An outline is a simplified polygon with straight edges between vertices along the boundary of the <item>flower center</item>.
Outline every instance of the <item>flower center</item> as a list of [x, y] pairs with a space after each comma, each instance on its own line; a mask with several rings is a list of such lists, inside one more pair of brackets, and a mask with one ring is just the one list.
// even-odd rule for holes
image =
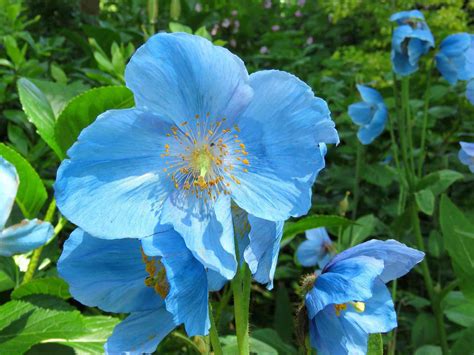
[[178, 125], [171, 127], [171, 132], [167, 134], [168, 139], [164, 147], [164, 153], [160, 156], [165, 159], [167, 166], [163, 169], [172, 181], [176, 189], [205, 199], [215, 200], [221, 193], [230, 194], [232, 184], [240, 184], [240, 180], [234, 175], [236, 168], [247, 173], [250, 163], [247, 157], [248, 153], [244, 144], [239, 138], [240, 128], [236, 125], [231, 126], [225, 118], [219, 119], [212, 119], [208, 113], [204, 119], [197, 115], [190, 121], [185, 121]]
[[365, 302], [355, 301], [354, 302], [350, 302], [341, 304], [335, 304], [334, 306], [336, 314], [339, 317], [341, 314], [341, 312], [346, 310], [347, 308], [347, 304], [350, 304], [355, 310], [356, 311], [360, 313], [365, 311]]
[[145, 269], [149, 276], [145, 278], [144, 282], [146, 286], [152, 288], [164, 299], [168, 295], [169, 291], [169, 284], [166, 277], [166, 271], [163, 265], [160, 260], [153, 257], [148, 257], [141, 249], [142, 256], [142, 260], [145, 265]]

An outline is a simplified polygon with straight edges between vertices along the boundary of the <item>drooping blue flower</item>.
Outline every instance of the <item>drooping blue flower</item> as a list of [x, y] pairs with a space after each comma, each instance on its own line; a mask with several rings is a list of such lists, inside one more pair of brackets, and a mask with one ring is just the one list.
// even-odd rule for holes
[[435, 56], [437, 68], [445, 79], [450, 83], [454, 84], [459, 80], [469, 80], [474, 78], [474, 35], [466, 33], [458, 33], [447, 36], [441, 43], [439, 52]]
[[72, 296], [86, 306], [97, 307], [107, 312], [124, 313], [132, 313], [117, 326], [106, 344], [106, 351], [111, 354], [128, 352], [138, 354], [154, 352], [160, 341], [172, 330], [183, 323], [188, 336], [208, 334], [210, 324], [208, 314], [208, 282], [205, 269], [192, 255], [179, 235], [171, 229], [144, 240], [131, 239], [106, 240], [93, 237], [80, 229], [76, 229], [65, 243], [63, 252], [58, 263], [58, 273], [68, 282]]
[[473, 106], [474, 104], [474, 79], [468, 82], [466, 89], [466, 97]]
[[361, 96], [363, 101], [350, 105], [348, 109], [348, 113], [354, 123], [360, 126], [360, 128], [357, 135], [360, 142], [365, 145], [372, 143], [374, 139], [381, 135], [384, 129], [388, 116], [388, 110], [380, 93], [375, 89], [362, 85], [357, 85], [357, 88]]
[[458, 154], [458, 157], [461, 162], [469, 167], [470, 171], [474, 173], [474, 143], [462, 142], [460, 142], [461, 148]]
[[[229, 279], [234, 276], [237, 265], [231, 207], [232, 202], [253, 217], [276, 224], [290, 217], [306, 214], [311, 204], [311, 187], [325, 162], [319, 148], [319, 143], [338, 143], [338, 137], [326, 103], [315, 96], [309, 87], [297, 78], [287, 73], [273, 70], [257, 72], [249, 76], [242, 61], [224, 48], [216, 46], [203, 38], [182, 33], [156, 34], [137, 50], [126, 69], [126, 84], [134, 93], [136, 108], [108, 111], [82, 132], [77, 141], [68, 152], [69, 159], [61, 164], [55, 186], [57, 202], [60, 210], [71, 221], [92, 235], [105, 239], [124, 238], [142, 238], [172, 227], [183, 237], [187, 246], [202, 264]], [[261, 257], [271, 245], [261, 245], [256, 241], [249, 244], [248, 256]]]
[[389, 281], [402, 276], [423, 259], [424, 253], [408, 247], [394, 240], [381, 241], [371, 240], [349, 249], [337, 255], [330, 261], [316, 278], [312, 289], [306, 294], [305, 303], [309, 319], [310, 336], [311, 344], [321, 355], [366, 354], [369, 334], [389, 331], [397, 326], [396, 314], [390, 293], [385, 285]]
[[307, 240], [301, 243], [297, 249], [296, 256], [301, 265], [308, 267], [318, 265], [322, 269], [332, 257], [334, 249], [330, 238], [325, 228], [323, 227], [309, 230], [305, 232]]
[[394, 14], [390, 17], [390, 21], [394, 21], [399, 25], [393, 30], [391, 58], [394, 72], [402, 76], [407, 76], [418, 70], [418, 64], [420, 57], [428, 52], [430, 48], [434, 47], [434, 38], [428, 26], [425, 21], [423, 14], [417, 10], [404, 11]]
[[0, 256], [11, 256], [15, 254], [25, 253], [35, 249], [46, 243], [53, 236], [53, 228], [51, 224], [47, 222], [43, 222], [36, 219], [30, 220], [24, 220], [5, 229], [5, 225], [10, 215], [18, 189], [19, 183], [19, 179], [15, 167], [0, 156]]

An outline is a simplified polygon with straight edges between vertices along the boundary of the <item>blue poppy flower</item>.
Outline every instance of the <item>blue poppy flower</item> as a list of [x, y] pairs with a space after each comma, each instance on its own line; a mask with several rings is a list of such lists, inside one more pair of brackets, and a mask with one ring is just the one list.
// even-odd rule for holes
[[466, 97], [473, 106], [474, 104], [474, 80], [472, 80], [467, 84], [466, 91]]
[[394, 21], [399, 25], [393, 30], [391, 59], [394, 72], [402, 76], [409, 75], [418, 70], [418, 62], [421, 56], [427, 53], [431, 47], [434, 47], [434, 38], [428, 26], [425, 21], [423, 14], [417, 10], [405, 11], [394, 14], [390, 17], [390, 21]]
[[52, 237], [54, 232], [51, 224], [47, 222], [43, 222], [36, 219], [30, 220], [24, 220], [5, 229], [5, 225], [10, 215], [18, 189], [19, 183], [19, 179], [15, 167], [7, 161], [0, 157], [0, 256], [11, 256], [15, 254], [25, 253], [35, 249], [43, 245]]
[[58, 263], [58, 271], [61, 277], [69, 283], [71, 295], [80, 302], [91, 307], [98, 307], [106, 312], [131, 313], [125, 320], [118, 325], [107, 342], [106, 347], [108, 353], [152, 353], [163, 338], [178, 325], [183, 324], [189, 336], [208, 334], [209, 327], [208, 304], [208, 282], [205, 269], [191, 254], [178, 234], [172, 230], [160, 233], [151, 238], [146, 238], [141, 242], [137, 239], [127, 239], [107, 240], [93, 237], [80, 229], [76, 229], [65, 243], [63, 251]]
[[402, 276], [423, 259], [424, 253], [408, 247], [394, 240], [381, 241], [371, 240], [349, 249], [335, 256], [325, 267], [316, 279], [312, 288], [305, 296], [305, 304], [309, 319], [310, 336], [311, 344], [321, 355], [328, 354], [334, 355], [345, 354], [365, 354], [367, 350], [368, 335], [372, 333], [388, 332], [397, 326], [396, 314], [390, 293], [385, 285], [389, 281]]
[[380, 93], [375, 89], [362, 85], [357, 85], [357, 88], [361, 96], [363, 101], [350, 105], [348, 109], [348, 113], [354, 123], [360, 126], [360, 128], [357, 135], [360, 142], [365, 145], [372, 143], [374, 139], [381, 135], [384, 129], [388, 116], [388, 110]]
[[[58, 207], [68, 219], [92, 235], [106, 239], [147, 237], [171, 227], [183, 237], [187, 246], [203, 265], [229, 279], [235, 275], [237, 265], [231, 204], [234, 203], [255, 218], [275, 223], [307, 213], [311, 205], [311, 187], [324, 164], [318, 143], [338, 143], [338, 136], [325, 101], [314, 96], [309, 86], [288, 73], [272, 70], [258, 72], [249, 76], [242, 61], [224, 48], [216, 46], [204, 38], [182, 33], [162, 34], [152, 37], [135, 53], [126, 68], [126, 84], [134, 93], [136, 108], [108, 111], [82, 132], [77, 141], [68, 152], [69, 158], [60, 165], [55, 186]], [[267, 255], [254, 249], [254, 256]], [[273, 246], [261, 246], [264, 250]]]
[[459, 80], [469, 80], [474, 78], [474, 35], [466, 33], [459, 33], [450, 35], [443, 40], [440, 45], [440, 50], [435, 56], [437, 67], [441, 74], [449, 83], [454, 84]]
[[322, 227], [309, 230], [305, 232], [307, 240], [300, 244], [296, 252], [296, 256], [301, 265], [308, 267], [318, 265], [322, 269], [328, 263], [332, 256], [333, 250], [332, 242], [325, 228]]
[[458, 157], [461, 162], [469, 167], [470, 171], [474, 173], [474, 143], [462, 142], [460, 142], [461, 148], [458, 154]]

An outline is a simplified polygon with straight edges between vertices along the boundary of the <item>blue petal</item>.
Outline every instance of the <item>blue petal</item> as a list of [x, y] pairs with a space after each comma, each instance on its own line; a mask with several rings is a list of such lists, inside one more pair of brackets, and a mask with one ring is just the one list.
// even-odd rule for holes
[[426, 42], [420, 39], [416, 38], [411, 38], [408, 44], [408, 58], [411, 65], [416, 66], [418, 65], [418, 62], [421, 56], [425, 54], [427, 51], [426, 45], [425, 44]]
[[255, 280], [260, 283], [265, 284], [269, 290], [273, 288], [273, 280], [280, 248], [280, 243], [282, 236], [283, 226], [284, 222], [274, 222], [265, 220], [249, 215], [248, 219], [251, 227], [249, 235], [250, 242], [244, 253], [244, 257], [249, 266], [251, 272]]
[[177, 232], [182, 236], [187, 246], [198, 260], [207, 268], [213, 269], [229, 280], [235, 275], [237, 264], [235, 253], [234, 236], [232, 222], [230, 197], [222, 194], [217, 199], [214, 203], [207, 203], [200, 198], [195, 198], [194, 195], [188, 195], [184, 199], [180, 191], [176, 191], [164, 204], [162, 214], [162, 223], [172, 225]]
[[353, 322], [349, 322], [342, 316], [337, 316], [333, 305], [330, 305], [316, 315], [316, 317], [310, 320], [310, 338], [312, 347], [316, 348], [319, 355], [365, 355], [367, 352], [368, 334], [359, 326]]
[[155, 234], [161, 207], [170, 190], [174, 189], [171, 181], [163, 171], [166, 161], [160, 156], [164, 151], [166, 133], [170, 131], [172, 124], [149, 113], [145, 113], [132, 109], [107, 111], [81, 133], [78, 140], [68, 152], [70, 160], [64, 160], [58, 171], [55, 190], [58, 207], [69, 220], [94, 236], [107, 239], [143, 237]]
[[357, 88], [362, 98], [365, 102], [377, 104], [384, 103], [383, 98], [380, 93], [376, 90], [370, 87], [362, 85], [357, 85]]
[[[392, 41], [392, 51], [394, 51], [404, 56], [405, 57], [407, 57], [406, 52], [404, 48], [404, 42], [412, 35], [413, 31], [413, 30], [410, 26], [406, 25], [403, 25], [398, 27], [393, 30]], [[393, 62], [393, 57], [392, 59]], [[393, 52], [392, 55], [393, 56]]]
[[321, 242], [321, 243], [332, 244], [332, 242], [327, 232], [326, 228], [322, 227], [318, 227], [320, 228], [315, 228], [308, 230], [305, 231], [305, 235], [308, 240], [313, 240]]
[[10, 255], [25, 253], [33, 250], [45, 244], [53, 235], [54, 231], [53, 226], [49, 223], [40, 221], [36, 219], [32, 220], [24, 220], [20, 223], [9, 227], [0, 232], [0, 256], [12, 256]]
[[474, 158], [474, 143], [470, 143], [461, 141], [460, 143], [461, 149], [467, 153], [470, 157]]
[[466, 91], [466, 97], [473, 106], [474, 104], [474, 80], [472, 80], [467, 84]]
[[399, 25], [400, 24], [404, 23], [405, 20], [414, 19], [425, 20], [424, 15], [418, 10], [410, 10], [408, 11], [402, 11], [391, 15], [390, 20], [391, 21], [397, 21]]
[[150, 310], [159, 308], [164, 302], [152, 287], [147, 287], [144, 282], [149, 275], [145, 270], [145, 265], [142, 258], [140, 241], [135, 239], [106, 240], [93, 237], [77, 228], [65, 243], [63, 252], [58, 262], [58, 272], [69, 284], [71, 293], [75, 299], [88, 306], [97, 307], [109, 312], [129, 312]]
[[357, 258], [361, 256], [365, 256], [374, 258], [383, 261], [383, 271], [380, 276], [381, 280], [385, 283], [402, 276], [409, 272], [415, 265], [422, 261], [425, 255], [424, 253], [415, 249], [407, 247], [406, 245], [394, 240], [381, 241], [373, 239], [346, 250], [335, 256], [327, 266], [328, 269], [345, 260], [349, 261], [352, 258]]
[[361, 328], [367, 333], [383, 333], [388, 332], [397, 327], [397, 318], [390, 292], [382, 281], [378, 280], [374, 282], [373, 297], [365, 301], [365, 308], [363, 312], [359, 312], [349, 305], [346, 311], [343, 311], [341, 315], [347, 321], [359, 326]]
[[358, 125], [364, 125], [369, 124], [373, 117], [375, 110], [375, 106], [372, 104], [364, 102], [357, 102], [359, 103], [351, 104], [348, 108], [348, 113], [354, 123]]
[[3, 228], [11, 212], [14, 203], [18, 188], [19, 182], [15, 167], [7, 161], [0, 156], [0, 185], [1, 189], [0, 208], [0, 230]]
[[241, 130], [239, 135], [246, 147], [250, 164], [247, 172], [242, 169], [236, 169], [232, 172], [240, 182], [231, 186], [232, 196], [237, 204], [249, 213], [260, 218], [273, 221], [285, 220], [290, 216], [298, 216], [306, 214], [311, 205], [311, 187], [318, 173], [324, 166], [324, 159], [319, 148], [319, 143], [338, 143], [338, 137], [326, 103], [322, 99], [316, 98], [310, 88], [304, 83], [288, 73], [277, 71], [261, 71], [251, 75], [251, 84], [255, 94], [250, 105], [237, 122]]
[[207, 270], [208, 290], [211, 291], [220, 291], [225, 285], [225, 284], [229, 281], [217, 272], [213, 270], [209, 269]]
[[340, 304], [352, 301], [364, 301], [372, 297], [372, 290], [373, 284], [376, 279], [383, 271], [383, 261], [365, 256], [359, 256], [357, 257], [338, 261], [336, 263], [332, 260], [324, 269], [322, 274], [317, 277], [313, 289], [305, 296], [305, 301], [309, 317], [312, 318], [327, 306], [331, 304]]
[[459, 160], [464, 164], [468, 166], [471, 172], [474, 172], [474, 143], [462, 142], [460, 142], [461, 148], [458, 155]]
[[311, 240], [306, 240], [299, 245], [296, 252], [296, 256], [299, 262], [302, 266], [309, 267], [317, 265], [320, 260], [322, 255], [324, 251], [323, 246], [319, 241]]
[[146, 238], [141, 241], [146, 255], [153, 256], [160, 256], [163, 264], [166, 270], [166, 275], [169, 285], [169, 289], [168, 294], [165, 299], [166, 309], [173, 314], [173, 319], [176, 324], [184, 323], [186, 331], [189, 336], [202, 335], [207, 335], [210, 327], [208, 309], [208, 284], [206, 272], [202, 264], [194, 258], [192, 254], [187, 248], [181, 236], [172, 230], [166, 233], [160, 233], [152, 237]]
[[471, 39], [469, 33], [458, 33], [456, 34], [452, 34], [448, 36], [441, 42], [440, 47], [440, 52], [448, 57], [453, 57], [462, 55], [469, 47], [471, 43]]
[[455, 84], [457, 81], [457, 72], [456, 67], [455, 67], [453, 62], [449, 60], [450, 59], [443, 54], [444, 53], [438, 52], [435, 57], [436, 63], [436, 65], [442, 76], [451, 84]]
[[178, 122], [191, 119], [197, 114], [204, 116], [208, 113], [231, 119], [237, 117], [248, 104], [252, 96], [252, 90], [248, 84], [248, 74], [242, 61], [223, 47], [215, 46], [209, 41], [201, 37], [182, 33], [175, 33], [171, 34], [161, 33], [152, 37], [135, 52], [126, 68], [125, 75], [126, 84], [134, 94], [136, 104], [138, 108], [149, 111]]
[[375, 114], [373, 119], [369, 125], [364, 126], [359, 129], [358, 134], [358, 138], [362, 144], [369, 144], [373, 142], [373, 140], [382, 134], [385, 127], [386, 121], [388, 116], [388, 112], [384, 104], [382, 107], [378, 108]]
[[154, 353], [158, 345], [164, 337], [170, 333], [177, 325], [174, 323], [172, 315], [163, 307], [153, 311], [133, 313], [115, 327], [113, 333], [107, 341], [104, 347], [106, 354], [112, 355], [117, 355], [126, 353], [131, 355], [148, 354]]

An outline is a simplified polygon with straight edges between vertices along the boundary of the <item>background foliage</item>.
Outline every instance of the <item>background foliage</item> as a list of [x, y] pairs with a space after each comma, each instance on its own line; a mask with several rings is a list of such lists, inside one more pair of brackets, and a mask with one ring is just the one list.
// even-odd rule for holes
[[[124, 68], [131, 54], [152, 34], [158, 31], [179, 31], [192, 32], [224, 45], [243, 58], [250, 72], [271, 67], [292, 72], [310, 85], [317, 95], [327, 100], [341, 138], [341, 145], [329, 148], [328, 165], [316, 183], [311, 217], [287, 223], [276, 275], [275, 289], [271, 292], [254, 283], [251, 303], [252, 347], [256, 353], [296, 354], [294, 313], [301, 301], [298, 284], [301, 276], [313, 270], [300, 267], [293, 256], [305, 230], [320, 225], [327, 226], [340, 248], [347, 247], [348, 228], [352, 228], [358, 244], [368, 238], [394, 238], [411, 245], [416, 245], [406, 212], [397, 197], [401, 180], [394, 167], [388, 130], [364, 151], [364, 164], [359, 186], [360, 196], [356, 227], [348, 227], [342, 216], [351, 217], [353, 202], [354, 178], [357, 145], [356, 130], [346, 112], [348, 105], [359, 100], [354, 84], [363, 83], [379, 88], [392, 114], [394, 107], [390, 55], [391, 23], [387, 20], [392, 13], [417, 7], [423, 11], [438, 44], [447, 34], [463, 31], [474, 33], [474, 0], [306, 1], [211, 0], [199, 2], [194, 0], [149, 1], [141, 0], [0, 0], [0, 154], [15, 164], [22, 180], [12, 220], [46, 216], [46, 202], [52, 199], [52, 186], [58, 164], [81, 130], [107, 109], [133, 107], [133, 96], [124, 85]], [[464, 97], [464, 83], [451, 86], [435, 72], [429, 94], [431, 102], [425, 171], [430, 174], [421, 181], [417, 201], [423, 213], [421, 225], [435, 289], [440, 299], [450, 346], [454, 355], [471, 352], [474, 333], [474, 177], [456, 158], [460, 140], [474, 141], [474, 109]], [[0, 259], [0, 353], [98, 353], [118, 319], [71, 300], [65, 282], [58, 278], [55, 266], [63, 243], [73, 227], [68, 225], [42, 252], [38, 263], [39, 269], [32, 281], [20, 284], [31, 255]], [[441, 354], [435, 321], [419, 269], [399, 281], [396, 296], [399, 326], [396, 332], [383, 336], [384, 349], [392, 353]], [[226, 351], [232, 353], [235, 341], [231, 310], [228, 305], [230, 293], [227, 287], [213, 298]], [[423, 58], [420, 71], [412, 80], [410, 105], [415, 115], [415, 128], [420, 127], [429, 59]], [[159, 352], [191, 352], [206, 346], [203, 339], [184, 340], [182, 331], [175, 331], [160, 345]]]

